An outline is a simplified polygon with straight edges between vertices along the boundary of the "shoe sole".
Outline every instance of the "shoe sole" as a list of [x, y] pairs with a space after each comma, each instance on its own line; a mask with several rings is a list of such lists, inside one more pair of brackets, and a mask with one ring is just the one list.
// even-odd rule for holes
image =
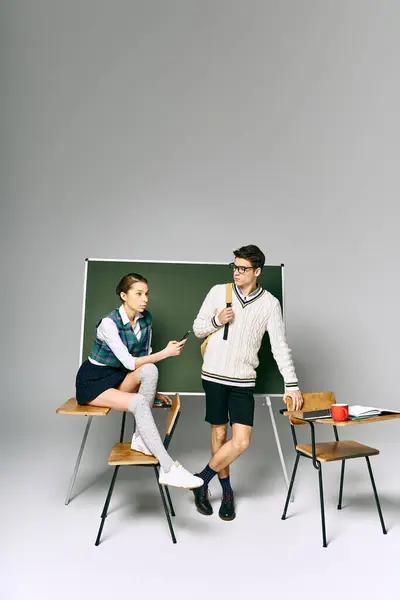
[[150, 453], [146, 453], [131, 446], [131, 450], [135, 452], [137, 452], [144, 455], [145, 456], [154, 456]]
[[[159, 482], [160, 484], [166, 487], [175, 487], [183, 489], [187, 489], [189, 490], [196, 489], [191, 486], [192, 487], [185, 486], [179, 485], [181, 486]], [[201, 487], [201, 485], [197, 486], [200, 487]]]
[[236, 515], [235, 515], [232, 517], [224, 517], [220, 515], [219, 514], [220, 519], [224, 521], [231, 521], [235, 519], [236, 517]]
[[145, 452], [142, 450], [138, 448], [133, 447], [132, 443], [130, 447], [132, 451], [138, 452], [146, 456], [153, 456], [151, 452]]
[[213, 512], [209, 513], [206, 513], [202, 511], [197, 507], [196, 508], [197, 512], [202, 515], [205, 516], [212, 516]]

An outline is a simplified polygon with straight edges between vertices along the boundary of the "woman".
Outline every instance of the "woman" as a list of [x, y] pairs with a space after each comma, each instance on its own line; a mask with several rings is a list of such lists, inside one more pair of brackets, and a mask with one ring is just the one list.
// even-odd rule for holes
[[160, 461], [160, 484], [186, 488], [194, 488], [202, 485], [202, 479], [193, 475], [172, 459], [165, 449], [152, 416], [151, 407], [156, 396], [165, 400], [164, 396], [156, 394], [158, 371], [155, 363], [173, 356], [179, 356], [186, 342], [171, 341], [161, 352], [153, 353], [150, 346], [152, 318], [146, 308], [148, 301], [148, 284], [144, 277], [135, 273], [131, 273], [123, 276], [115, 291], [122, 301], [120, 308], [114, 310], [97, 323], [95, 340], [88, 358], [81, 366], [76, 376], [76, 396], [78, 404], [106, 407], [116, 410], [132, 412], [135, 418], [138, 433], [133, 436], [131, 449], [154, 456]]

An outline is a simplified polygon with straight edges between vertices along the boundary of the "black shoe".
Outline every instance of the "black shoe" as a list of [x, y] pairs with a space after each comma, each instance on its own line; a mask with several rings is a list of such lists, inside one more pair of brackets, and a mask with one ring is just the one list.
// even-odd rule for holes
[[198, 512], [204, 515], [208, 516], [213, 514], [213, 510], [211, 505], [209, 501], [209, 495], [208, 486], [204, 485], [197, 488], [193, 488], [192, 491], [194, 495], [195, 500], [195, 504]]
[[233, 520], [236, 516], [235, 511], [234, 497], [232, 492], [223, 496], [221, 504], [219, 511], [219, 516], [222, 520], [229, 521]]

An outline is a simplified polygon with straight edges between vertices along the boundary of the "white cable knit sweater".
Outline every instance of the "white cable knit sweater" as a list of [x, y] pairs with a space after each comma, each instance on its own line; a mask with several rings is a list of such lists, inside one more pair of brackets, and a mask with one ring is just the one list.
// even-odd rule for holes
[[202, 374], [203, 379], [227, 385], [244, 386], [255, 386], [256, 376], [255, 370], [259, 363], [258, 354], [265, 331], [269, 334], [272, 352], [284, 380], [286, 389], [298, 390], [299, 388], [290, 350], [286, 341], [281, 309], [279, 301], [270, 293], [260, 287], [246, 299], [242, 295], [240, 289], [234, 286], [232, 297], [233, 320], [229, 325], [228, 339], [223, 341], [224, 326], [220, 326], [216, 316], [226, 305], [225, 295], [227, 287], [223, 284], [214, 286], [207, 295], [193, 324], [193, 331], [198, 338], [204, 338], [213, 333], [209, 340], [203, 361]]

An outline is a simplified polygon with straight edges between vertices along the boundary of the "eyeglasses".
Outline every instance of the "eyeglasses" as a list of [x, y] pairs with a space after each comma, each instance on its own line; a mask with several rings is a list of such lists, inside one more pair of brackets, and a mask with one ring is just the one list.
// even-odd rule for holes
[[247, 270], [251, 269], [255, 269], [255, 267], [251, 267], [239, 266], [234, 263], [231, 263], [227, 266], [229, 266], [230, 270], [234, 272], [236, 271], [240, 274], [245, 274]]

